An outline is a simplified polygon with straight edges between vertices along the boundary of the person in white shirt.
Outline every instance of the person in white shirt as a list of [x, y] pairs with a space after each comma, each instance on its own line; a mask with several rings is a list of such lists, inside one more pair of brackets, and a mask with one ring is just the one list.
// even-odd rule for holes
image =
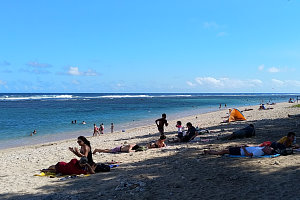
[[208, 151], [204, 151], [205, 154], [216, 155], [222, 155], [227, 154], [234, 155], [238, 155], [252, 157], [256, 157], [264, 155], [269, 155], [273, 154], [274, 150], [272, 147], [267, 146], [263, 147], [255, 146], [247, 147], [249, 146], [244, 146], [240, 147], [233, 147], [219, 151], [210, 150]]

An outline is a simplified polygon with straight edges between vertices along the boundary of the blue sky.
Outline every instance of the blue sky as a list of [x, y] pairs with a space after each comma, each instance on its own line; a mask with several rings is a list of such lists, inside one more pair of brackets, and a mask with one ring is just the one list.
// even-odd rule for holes
[[300, 1], [290, 0], [242, 1], [238, 0], [218, 1], [190, 0], [186, 1], [166, 0], [137, 1], [132, 0], [90, 1], [40, 1], [2, 0], [0, 4], [0, 93], [15, 92], [178, 92], [288, 92], [292, 93], [300, 91], [300, 11]]

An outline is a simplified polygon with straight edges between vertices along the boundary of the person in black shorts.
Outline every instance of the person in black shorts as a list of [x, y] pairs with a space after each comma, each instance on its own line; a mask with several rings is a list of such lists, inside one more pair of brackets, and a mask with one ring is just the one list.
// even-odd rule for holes
[[168, 126], [168, 124], [166, 119], [166, 115], [164, 112], [162, 115], [162, 118], [157, 119], [155, 122], [158, 128], [159, 133], [162, 135], [164, 135], [164, 125], [167, 126]]

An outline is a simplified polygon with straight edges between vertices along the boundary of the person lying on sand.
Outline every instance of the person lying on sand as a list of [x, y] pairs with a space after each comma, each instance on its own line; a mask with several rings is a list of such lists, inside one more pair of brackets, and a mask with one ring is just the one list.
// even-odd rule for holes
[[296, 135], [295, 134], [294, 132], [290, 132], [287, 134], [288, 135], [281, 138], [281, 139], [276, 142], [279, 143], [283, 145], [288, 148], [291, 147], [297, 149], [295, 148], [299, 148], [299, 145], [297, 144], [293, 144], [295, 140]]
[[108, 153], [117, 153], [122, 152], [127, 153], [132, 152], [139, 148], [141, 146], [134, 144], [128, 144], [126, 145], [118, 146], [112, 149], [95, 149], [93, 152], [93, 154], [96, 154], [97, 152]]
[[230, 147], [230, 148], [219, 151], [210, 150], [206, 150], [205, 149], [204, 154], [217, 155], [222, 155], [226, 154], [233, 155], [238, 155], [252, 157], [256, 157], [264, 155], [269, 155], [273, 154], [274, 150], [274, 149], [268, 146], [263, 147], [253, 146], [249, 147], [247, 146], [243, 146], [241, 147]]
[[159, 139], [155, 142], [150, 142], [152, 143], [147, 144], [147, 148], [159, 148], [166, 147], [166, 144], [164, 143], [166, 139], [166, 136], [165, 135], [161, 135]]
[[234, 132], [230, 135], [226, 136], [220, 138], [220, 140], [231, 140], [239, 138], [239, 139], [247, 137], [245, 138], [248, 138], [254, 136], [255, 136], [255, 129], [253, 124], [251, 124], [246, 127], [242, 129], [238, 130]]
[[50, 166], [48, 169], [44, 169], [40, 171], [42, 172], [47, 172], [65, 175], [70, 175], [77, 174], [75, 175], [86, 174], [94, 174], [96, 165], [92, 166], [88, 164], [88, 160], [87, 157], [81, 157], [81, 160], [73, 159], [68, 163], [63, 162], [59, 162], [55, 165]]

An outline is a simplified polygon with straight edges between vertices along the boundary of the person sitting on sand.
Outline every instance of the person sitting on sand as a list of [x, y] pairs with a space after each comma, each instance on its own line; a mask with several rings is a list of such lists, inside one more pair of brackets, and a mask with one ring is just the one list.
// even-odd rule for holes
[[254, 136], [255, 136], [255, 129], [253, 124], [250, 124], [250, 125], [244, 128], [234, 132], [230, 135], [222, 137], [222, 138], [219, 139], [224, 140], [231, 140], [239, 138], [239, 139], [247, 137], [245, 138], [248, 138]]
[[164, 112], [162, 115], [162, 118], [157, 119], [155, 122], [158, 128], [159, 133], [162, 135], [164, 135], [164, 125], [167, 126], [168, 126], [168, 124], [166, 119], [166, 115]]
[[69, 147], [69, 150], [75, 154], [76, 156], [81, 157], [87, 157], [88, 161], [88, 162], [90, 165], [94, 164], [92, 157], [91, 146], [89, 141], [83, 136], [79, 136], [77, 141], [78, 145], [79, 143], [80, 149], [79, 151], [77, 147]]
[[266, 109], [264, 105], [265, 104], [261, 104], [258, 110], [266, 110]]
[[176, 139], [171, 140], [168, 142], [188, 142], [194, 139], [198, 134], [198, 133], [195, 127], [191, 125], [193, 124], [190, 122], [189, 121], [186, 125], [188, 129], [185, 135], [181, 137], [179, 137]]
[[147, 148], [159, 148], [166, 147], [166, 144], [164, 143], [166, 139], [166, 136], [165, 135], [161, 135], [159, 139], [155, 142], [150, 142], [152, 143], [147, 144]]
[[112, 149], [95, 149], [93, 152], [93, 154], [96, 154], [97, 152], [108, 153], [118, 153], [122, 152], [127, 153], [132, 152], [139, 148], [139, 145], [133, 144], [128, 144], [124, 145], [118, 146]]
[[64, 162], [59, 162], [55, 165], [53, 165], [46, 169], [41, 170], [41, 172], [47, 172], [65, 175], [72, 175], [89, 174], [93, 174], [96, 172], [94, 171], [95, 165], [91, 166], [92, 165], [88, 164], [88, 160], [87, 157], [81, 157], [81, 160], [73, 159], [68, 163]]
[[256, 157], [264, 155], [269, 155], [273, 154], [274, 150], [272, 147], [266, 146], [262, 147], [256, 146], [247, 147], [249, 146], [244, 146], [240, 147], [230, 147], [230, 148], [219, 151], [209, 150], [210, 151], [205, 150], [204, 153], [204, 154], [217, 155], [222, 155], [226, 154], [233, 155], [238, 155], [252, 157]]

